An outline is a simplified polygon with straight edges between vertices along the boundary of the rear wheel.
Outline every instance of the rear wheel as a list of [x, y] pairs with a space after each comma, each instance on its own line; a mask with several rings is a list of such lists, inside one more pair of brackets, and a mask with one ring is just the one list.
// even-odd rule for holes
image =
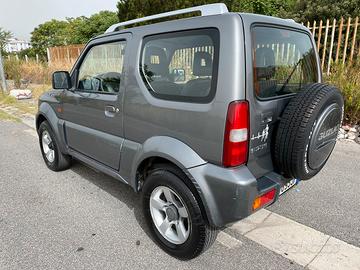
[[199, 203], [194, 195], [187, 185], [182, 181], [180, 173], [176, 173], [176, 169], [167, 167], [163, 167], [151, 171], [146, 180], [142, 192], [142, 197], [143, 209], [146, 220], [154, 238], [161, 248], [171, 255], [180, 259], [187, 260], [191, 259], [199, 255], [211, 246], [215, 240], [217, 235], [217, 230], [208, 225], [201, 210]]
[[52, 129], [47, 121], [43, 121], [40, 125], [38, 130], [40, 147], [43, 158], [48, 168], [54, 171], [59, 171], [67, 169], [71, 166], [71, 157], [63, 154], [60, 150], [56, 137]]

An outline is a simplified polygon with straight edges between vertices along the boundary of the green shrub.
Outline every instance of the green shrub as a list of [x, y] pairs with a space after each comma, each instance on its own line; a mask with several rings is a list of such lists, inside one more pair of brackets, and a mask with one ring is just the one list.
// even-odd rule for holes
[[334, 66], [330, 75], [325, 77], [325, 81], [338, 87], [341, 91], [343, 95], [345, 107], [344, 124], [360, 124], [360, 68], [360, 62], [357, 63], [353, 63], [345, 66], [341, 65]]

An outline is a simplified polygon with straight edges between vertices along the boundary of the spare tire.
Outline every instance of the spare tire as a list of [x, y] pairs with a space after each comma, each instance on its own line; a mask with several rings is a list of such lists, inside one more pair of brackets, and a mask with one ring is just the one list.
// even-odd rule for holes
[[309, 179], [315, 175], [322, 169], [332, 152], [336, 142], [338, 132], [341, 125], [343, 114], [343, 99], [341, 93], [336, 87], [318, 83], [306, 85], [303, 90], [290, 101], [283, 112], [276, 134], [274, 149], [274, 163], [280, 173], [287, 177], [291, 177], [303, 180]]

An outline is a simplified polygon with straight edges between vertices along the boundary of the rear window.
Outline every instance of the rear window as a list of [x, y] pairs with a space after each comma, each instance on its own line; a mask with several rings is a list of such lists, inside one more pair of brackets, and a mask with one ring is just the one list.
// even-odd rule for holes
[[271, 98], [285, 95], [298, 93], [304, 84], [318, 82], [317, 61], [316, 54], [310, 38], [306, 33], [285, 29], [259, 26], [252, 28], [253, 50], [254, 82], [254, 89], [257, 96], [261, 98]]
[[146, 37], [143, 44], [140, 71], [144, 81], [152, 95], [162, 99], [203, 103], [211, 101], [214, 95], [216, 83], [219, 49], [219, 37], [218, 30], [214, 29], [195, 30], [185, 31], [155, 35]]

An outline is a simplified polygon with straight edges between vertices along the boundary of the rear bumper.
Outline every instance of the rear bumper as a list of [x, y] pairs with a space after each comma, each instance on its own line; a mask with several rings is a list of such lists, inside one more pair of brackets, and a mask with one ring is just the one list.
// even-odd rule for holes
[[196, 187], [203, 201], [207, 216], [211, 225], [218, 227], [222, 227], [227, 224], [235, 222], [248, 216], [255, 212], [252, 208], [255, 198], [276, 187], [276, 196], [274, 202], [278, 197], [280, 189], [287, 181], [277, 174], [272, 172], [258, 179], [255, 178], [246, 166], [234, 168], [225, 168], [208, 163], [204, 165], [188, 169], [188, 173]]

